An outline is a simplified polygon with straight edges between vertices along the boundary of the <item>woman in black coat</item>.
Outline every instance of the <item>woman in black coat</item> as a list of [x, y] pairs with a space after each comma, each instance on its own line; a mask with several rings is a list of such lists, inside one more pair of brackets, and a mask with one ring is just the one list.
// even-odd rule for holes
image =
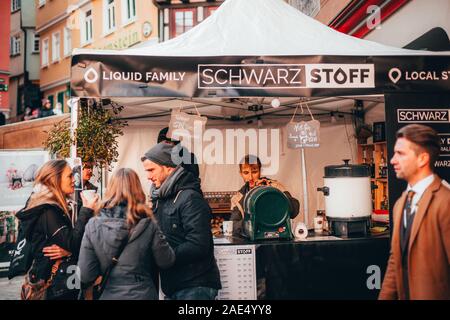
[[[52, 272], [52, 266], [60, 259], [64, 259], [64, 266], [76, 265], [85, 226], [94, 213], [93, 209], [98, 199], [97, 195], [92, 202], [86, 200], [75, 224], [72, 226], [67, 197], [74, 192], [74, 181], [71, 168], [65, 160], [51, 160], [40, 168], [35, 181], [35, 186], [25, 208], [18, 212], [16, 216], [20, 221], [21, 228], [25, 233], [26, 239], [32, 246], [33, 263], [28, 273], [28, 278], [31, 283], [36, 283], [49, 280]], [[47, 290], [46, 298], [50, 300], [57, 299], [76, 299], [78, 291], [67, 287], [65, 281], [57, 285], [55, 280]]]

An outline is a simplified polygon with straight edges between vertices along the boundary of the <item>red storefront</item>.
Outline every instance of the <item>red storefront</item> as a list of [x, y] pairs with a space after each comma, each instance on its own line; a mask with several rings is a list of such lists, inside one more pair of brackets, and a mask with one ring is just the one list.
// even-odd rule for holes
[[[0, 48], [0, 112], [9, 113], [9, 96], [8, 91], [9, 79], [10, 49], [9, 45], [2, 45]], [[10, 26], [10, 14], [12, 9], [11, 5], [10, 0], [0, 1], [0, 43], [5, 44], [9, 44], [10, 42], [9, 36]]]

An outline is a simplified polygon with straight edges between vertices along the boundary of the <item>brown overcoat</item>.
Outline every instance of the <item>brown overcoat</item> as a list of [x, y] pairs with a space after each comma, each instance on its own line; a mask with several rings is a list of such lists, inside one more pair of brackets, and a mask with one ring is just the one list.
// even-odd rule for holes
[[[410, 290], [410, 299], [450, 299], [450, 188], [442, 183], [441, 179], [436, 176], [433, 183], [427, 188], [419, 201], [412, 227], [409, 245], [408, 266], [408, 279]], [[403, 280], [402, 255], [400, 245], [400, 235], [402, 224], [402, 215], [406, 197], [406, 190], [395, 204], [393, 211], [394, 227], [391, 244], [391, 251], [385, 276], [380, 294], [378, 299], [398, 299], [402, 300], [406, 298]]]

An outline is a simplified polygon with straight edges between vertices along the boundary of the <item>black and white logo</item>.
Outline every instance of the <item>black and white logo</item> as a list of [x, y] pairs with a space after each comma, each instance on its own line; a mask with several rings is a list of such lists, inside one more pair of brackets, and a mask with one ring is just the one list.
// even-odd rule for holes
[[236, 254], [252, 254], [252, 249], [237, 249]]
[[450, 70], [437, 71], [435, 70], [405, 70], [403, 71], [396, 67], [395, 68], [391, 68], [388, 74], [389, 79], [395, 84], [402, 79], [406, 81], [446, 81], [450, 79]]
[[450, 123], [450, 109], [397, 109], [397, 117], [398, 123]]
[[395, 84], [401, 79], [402, 73], [400, 69], [398, 68], [392, 68], [389, 72], [388, 77], [389, 75], [390, 80]]
[[221, 89], [228, 88], [237, 90], [242, 89], [282, 89], [305, 88], [375, 88], [374, 64], [202, 64], [198, 66], [198, 88], [217, 89]]
[[85, 72], [84, 77], [85, 81], [89, 83], [94, 83], [98, 81], [99, 76], [97, 72], [94, 68], [90, 68]]

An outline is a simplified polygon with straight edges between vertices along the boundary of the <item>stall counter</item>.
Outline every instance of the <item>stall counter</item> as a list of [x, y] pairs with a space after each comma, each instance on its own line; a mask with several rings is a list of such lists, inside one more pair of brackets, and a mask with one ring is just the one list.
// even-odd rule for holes
[[310, 235], [306, 240], [278, 240], [250, 241], [244, 238], [236, 237], [218, 237], [214, 238], [216, 258], [221, 272], [222, 289], [219, 294], [220, 299], [333, 299], [376, 299], [379, 293], [386, 268], [390, 249], [390, 236], [386, 234], [372, 235], [362, 238], [341, 238]]

